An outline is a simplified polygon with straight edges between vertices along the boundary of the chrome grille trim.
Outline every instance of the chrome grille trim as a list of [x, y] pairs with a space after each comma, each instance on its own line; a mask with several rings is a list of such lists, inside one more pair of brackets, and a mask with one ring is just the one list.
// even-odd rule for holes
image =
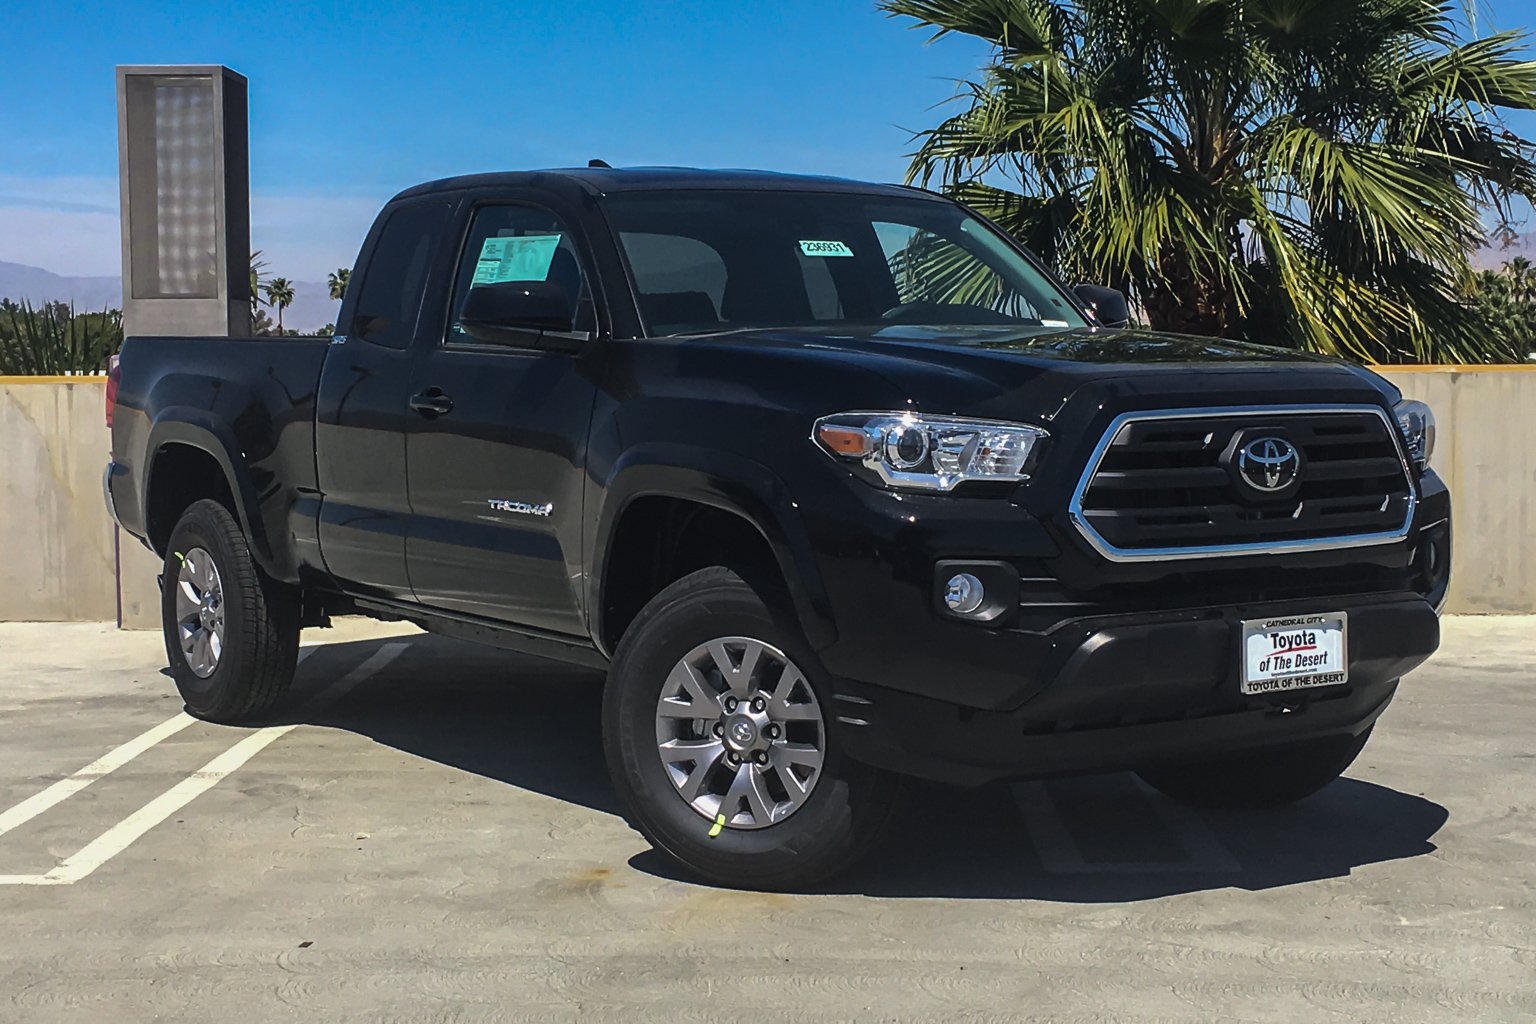
[[[1069, 503], [1069, 517], [1075, 528], [1096, 551], [1112, 562], [1140, 562], [1323, 551], [1387, 544], [1404, 540], [1410, 531], [1418, 501], [1418, 492], [1398, 427], [1384, 408], [1366, 404], [1344, 404], [1338, 405], [1209, 407], [1126, 412], [1116, 417], [1106, 428], [1086, 464]], [[1084, 498], [1115, 437], [1127, 423], [1209, 418], [1304, 416], [1334, 414], [1363, 414], [1379, 416], [1391, 437], [1407, 486], [1405, 517], [1400, 527], [1393, 530], [1340, 536], [1155, 548], [1127, 548], [1114, 545], [1095, 530], [1085, 515]]]

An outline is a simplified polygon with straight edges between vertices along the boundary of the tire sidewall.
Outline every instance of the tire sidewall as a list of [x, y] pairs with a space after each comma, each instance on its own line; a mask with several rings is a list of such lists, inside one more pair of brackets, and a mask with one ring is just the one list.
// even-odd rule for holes
[[[779, 625], [755, 592], [732, 573], [706, 569], [672, 585], [648, 605], [626, 633], [613, 661], [604, 701], [604, 740], [614, 781], [639, 830], [658, 847], [715, 880], [741, 886], [761, 885], [764, 876], [795, 872], [814, 863], [839, 861], [851, 851], [854, 819], [861, 814], [858, 791], [871, 771], [842, 757], [832, 696], [816, 658], [794, 634]], [[778, 648], [805, 674], [823, 714], [824, 758], [818, 782], [805, 804], [781, 822], [758, 829], [723, 828], [711, 838], [712, 823], [685, 801], [672, 783], [656, 750], [656, 707], [665, 681], [679, 660], [704, 642], [730, 636], [750, 637]]]
[[[216, 711], [224, 694], [240, 680], [245, 653], [240, 639], [246, 635], [247, 600], [242, 588], [248, 571], [242, 571], [249, 559], [238, 532], [232, 532], [217, 513], [233, 521], [222, 505], [210, 510], [206, 501], [192, 506], [173, 531], [166, 550], [162, 596], [162, 622], [168, 661], [175, 682], [189, 710], [199, 714]], [[182, 558], [187, 551], [201, 547], [212, 555], [221, 582], [225, 620], [222, 650], [215, 671], [205, 678], [199, 677], [189, 665], [179, 643], [176, 597]]]

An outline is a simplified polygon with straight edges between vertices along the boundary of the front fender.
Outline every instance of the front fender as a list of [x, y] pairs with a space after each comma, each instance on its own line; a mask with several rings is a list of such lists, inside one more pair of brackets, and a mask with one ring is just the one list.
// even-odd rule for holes
[[589, 522], [585, 541], [593, 569], [585, 584], [593, 638], [602, 646], [604, 597], [602, 592], [615, 529], [628, 505], [639, 498], [657, 496], [691, 500], [736, 514], [751, 523], [765, 537], [787, 584], [796, 616], [809, 643], [819, 650], [837, 640], [830, 605], [798, 509], [784, 482], [768, 467], [744, 457], [715, 449], [675, 443], [657, 443], [632, 447], [615, 461], [606, 480], [598, 483], [601, 493], [599, 514]]

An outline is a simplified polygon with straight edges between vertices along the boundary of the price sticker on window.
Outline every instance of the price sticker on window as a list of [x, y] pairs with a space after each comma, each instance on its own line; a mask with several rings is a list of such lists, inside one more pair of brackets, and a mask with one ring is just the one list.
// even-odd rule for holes
[[548, 234], [487, 238], [483, 243], [472, 280], [472, 285], [483, 285], [516, 281], [546, 281], [562, 235]]
[[806, 256], [823, 257], [850, 257], [854, 255], [850, 248], [843, 242], [832, 240], [799, 240], [799, 245], [801, 253]]

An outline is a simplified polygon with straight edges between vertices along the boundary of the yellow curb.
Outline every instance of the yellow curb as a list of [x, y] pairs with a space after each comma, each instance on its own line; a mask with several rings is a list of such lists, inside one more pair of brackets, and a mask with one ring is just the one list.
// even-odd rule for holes
[[1404, 372], [1411, 373], [1448, 372], [1528, 372], [1536, 371], [1536, 363], [1519, 363], [1515, 364], [1373, 364], [1368, 367], [1378, 373]]
[[34, 375], [0, 376], [0, 385], [25, 384], [104, 384], [107, 379], [106, 374], [86, 375], [54, 375], [50, 376]]

